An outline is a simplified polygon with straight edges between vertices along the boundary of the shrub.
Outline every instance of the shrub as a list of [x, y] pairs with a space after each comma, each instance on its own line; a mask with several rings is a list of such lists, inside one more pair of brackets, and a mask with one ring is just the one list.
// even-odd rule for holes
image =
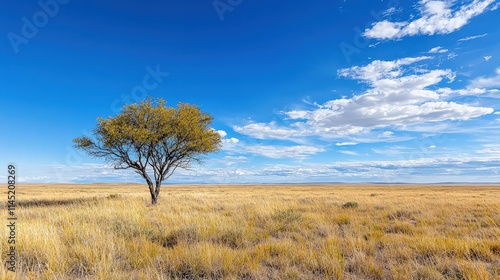
[[358, 203], [356, 202], [351, 201], [349, 202], [348, 202], [344, 204], [343, 204], [342, 208], [346, 209], [349, 208], [356, 208], [358, 207]]

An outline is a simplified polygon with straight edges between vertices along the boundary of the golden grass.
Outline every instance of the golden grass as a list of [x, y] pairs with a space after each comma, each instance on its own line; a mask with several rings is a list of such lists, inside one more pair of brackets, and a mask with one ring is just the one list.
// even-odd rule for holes
[[[159, 205], [155, 207], [149, 205], [147, 187], [138, 185], [20, 185], [17, 190], [18, 210], [17, 248], [18, 258], [18, 272], [14, 275], [2, 268], [0, 279], [277, 279], [500, 279], [500, 186], [388, 186], [371, 185], [227, 186], [165, 186], [160, 196]], [[6, 253], [6, 230], [0, 230], [1, 260], [3, 264]], [[6, 211], [0, 211], [1, 220], [6, 221]]]

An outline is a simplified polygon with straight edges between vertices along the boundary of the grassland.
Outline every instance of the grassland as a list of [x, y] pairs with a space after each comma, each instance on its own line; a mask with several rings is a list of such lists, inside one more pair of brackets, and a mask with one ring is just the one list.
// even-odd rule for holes
[[[3, 266], [0, 279], [289, 279], [500, 279], [500, 186], [379, 186], [375, 185], [231, 186], [169, 186], [162, 190], [158, 206], [149, 206], [147, 187], [135, 185], [20, 185], [17, 190], [18, 210], [17, 252], [19, 256], [18, 272], [15, 276], [6, 272]], [[1, 258], [5, 258], [7, 233], [0, 229]], [[6, 211], [1, 210], [0, 218], [6, 222]]]

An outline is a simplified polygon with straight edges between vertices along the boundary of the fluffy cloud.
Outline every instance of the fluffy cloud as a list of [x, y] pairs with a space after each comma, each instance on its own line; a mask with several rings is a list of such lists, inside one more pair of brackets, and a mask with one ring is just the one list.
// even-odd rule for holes
[[292, 110], [294, 111], [289, 111], [284, 113], [291, 119], [300, 119], [306, 117], [307, 113], [303, 111], [297, 110]]
[[420, 10], [421, 16], [411, 21], [399, 22], [392, 22], [385, 20], [374, 23], [371, 28], [366, 29], [363, 35], [368, 38], [381, 39], [398, 39], [407, 36], [445, 34], [451, 33], [459, 29], [468, 23], [473, 18], [487, 11], [489, 6], [496, 1], [492, 0], [475, 0], [467, 4], [462, 5], [457, 8], [453, 7], [453, 1], [421, 0], [418, 5]]
[[386, 61], [376, 60], [365, 66], [354, 66], [350, 68], [341, 69], [338, 72], [339, 75], [345, 77], [349, 77], [366, 81], [370, 81], [375, 82], [382, 78], [387, 78], [396, 77], [400, 76], [402, 72], [401, 67], [415, 63], [423, 60], [427, 60], [433, 58], [429, 56], [421, 56], [419, 57], [414, 57], [404, 58], [393, 61]]
[[471, 82], [470, 87], [475, 88], [483, 88], [500, 87], [500, 68], [497, 68], [496, 71], [495, 75], [494, 75], [490, 77], [480, 77], [475, 79]]
[[239, 142], [239, 139], [232, 137], [228, 139], [222, 139], [223, 144], [224, 143], [228, 143], [235, 144]]
[[229, 138], [224, 138], [228, 135], [227, 134], [224, 130], [216, 130], [218, 131], [214, 131], [219, 134], [221, 138], [221, 143], [222, 141], [223, 145], [231, 144], [235, 144], [239, 142], [239, 139], [233, 137]]
[[[467, 120], [489, 114], [493, 112], [493, 108], [481, 107], [446, 100], [454, 95], [478, 95], [488, 91], [478, 88], [452, 90], [448, 88], [440, 88], [439, 84], [444, 80], [453, 81], [455, 74], [449, 69], [424, 70], [414, 66], [413, 71], [408, 71], [409, 66], [430, 59], [428, 56], [404, 58], [392, 61], [384, 61], [376, 60], [365, 66], [356, 66], [344, 69], [338, 71], [339, 76], [358, 80], [370, 86], [366, 91], [350, 98], [341, 98], [328, 101], [312, 110], [296, 110], [283, 113], [295, 122], [288, 126], [279, 126], [274, 123], [254, 123], [243, 126], [233, 127], [237, 132], [261, 139], [291, 139], [302, 136], [318, 136], [326, 138], [343, 137], [362, 134], [366, 134], [375, 129], [382, 129], [386, 127], [395, 127], [401, 130], [405, 127], [413, 125], [454, 120]], [[499, 78], [495, 77], [481, 80], [476, 83], [483, 85], [491, 84]], [[390, 134], [378, 139], [391, 138]]]
[[429, 57], [417, 57], [415, 58], [407, 58], [394, 61], [375, 61], [363, 67], [356, 66], [338, 71], [340, 76], [361, 80], [371, 86], [365, 93], [348, 99], [339, 99], [326, 102], [322, 107], [310, 113], [308, 121], [316, 126], [329, 128], [349, 126], [355, 128], [371, 129], [377, 127], [404, 125], [449, 120], [466, 120], [494, 112], [492, 108], [478, 107], [440, 100], [441, 96], [438, 91], [429, 89], [431, 86], [435, 86], [445, 79], [454, 80], [454, 74], [450, 69], [444, 70], [418, 71], [422, 74], [405, 73], [401, 66], [407, 65], [427, 59]]
[[[274, 121], [268, 124], [264, 123], [253, 123], [243, 126], [233, 126], [233, 128], [236, 132], [250, 136], [254, 138], [261, 139], [270, 139], [268, 138], [277, 139], [289, 139], [294, 136], [298, 136], [302, 133], [298, 130], [281, 127], [278, 127]], [[301, 118], [305, 116], [299, 115], [294, 116]], [[294, 115], [293, 112], [291, 115]]]
[[437, 47], [435, 47], [429, 50], [428, 52], [433, 54], [436, 53], [444, 53], [448, 52], [448, 49], [443, 48], [439, 46]]
[[224, 130], [217, 130], [216, 133], [218, 133], [220, 136], [222, 138], [228, 135], [227, 134]]
[[[407, 125], [425, 122], [437, 122], [447, 120], [466, 120], [494, 112], [493, 109], [484, 107], [477, 107], [442, 101], [436, 102], [428, 102], [421, 104], [398, 104], [399, 99], [394, 97], [394, 100], [383, 100], [388, 102], [385, 104], [375, 104], [361, 107], [364, 101], [359, 101], [355, 99], [350, 99], [347, 104], [336, 109], [336, 105], [315, 111], [312, 117], [309, 121], [318, 127], [323, 128], [329, 132], [338, 133], [345, 129], [350, 132], [355, 132], [378, 127], [385, 127], [395, 125]], [[383, 98], [375, 98], [380, 100]]]

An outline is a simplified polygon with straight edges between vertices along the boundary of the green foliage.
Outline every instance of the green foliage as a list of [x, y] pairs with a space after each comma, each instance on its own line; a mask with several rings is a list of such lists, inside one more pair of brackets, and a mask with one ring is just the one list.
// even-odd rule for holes
[[[83, 150], [94, 157], [101, 157], [114, 164], [115, 168], [120, 169], [132, 168], [146, 180], [151, 192], [153, 203], [156, 203], [162, 181], [170, 177], [177, 168], [188, 169], [193, 161], [202, 164], [201, 156], [220, 150], [221, 136], [210, 127], [213, 119], [209, 114], [201, 112], [197, 106], [183, 103], [179, 103], [177, 108], [167, 107], [163, 99], [156, 100], [149, 98], [139, 103], [125, 106], [120, 114], [114, 117], [98, 118], [97, 126], [93, 131], [94, 140], [86, 136], [74, 139], [75, 147]], [[154, 178], [148, 177], [150, 173], [154, 173]], [[153, 188], [153, 181], [157, 184]]]
[[112, 153], [113, 149], [120, 150], [127, 145], [133, 147], [140, 152], [145, 150], [140, 147], [147, 148], [146, 152], [152, 150], [162, 150], [177, 157], [187, 156], [192, 157], [196, 154], [205, 154], [218, 151], [220, 147], [220, 136], [213, 130], [208, 127], [213, 119], [210, 115], [203, 113], [194, 105], [179, 103], [178, 108], [165, 107], [165, 100], [160, 99], [156, 102], [150, 98], [139, 103], [125, 106], [122, 113], [115, 117], [99, 118], [97, 128], [93, 131], [97, 141], [93, 141], [89, 137], [83, 136], [74, 140], [77, 148], [81, 148], [93, 155], [100, 156], [105, 156], [112, 160], [122, 160], [121, 156], [117, 156]]

